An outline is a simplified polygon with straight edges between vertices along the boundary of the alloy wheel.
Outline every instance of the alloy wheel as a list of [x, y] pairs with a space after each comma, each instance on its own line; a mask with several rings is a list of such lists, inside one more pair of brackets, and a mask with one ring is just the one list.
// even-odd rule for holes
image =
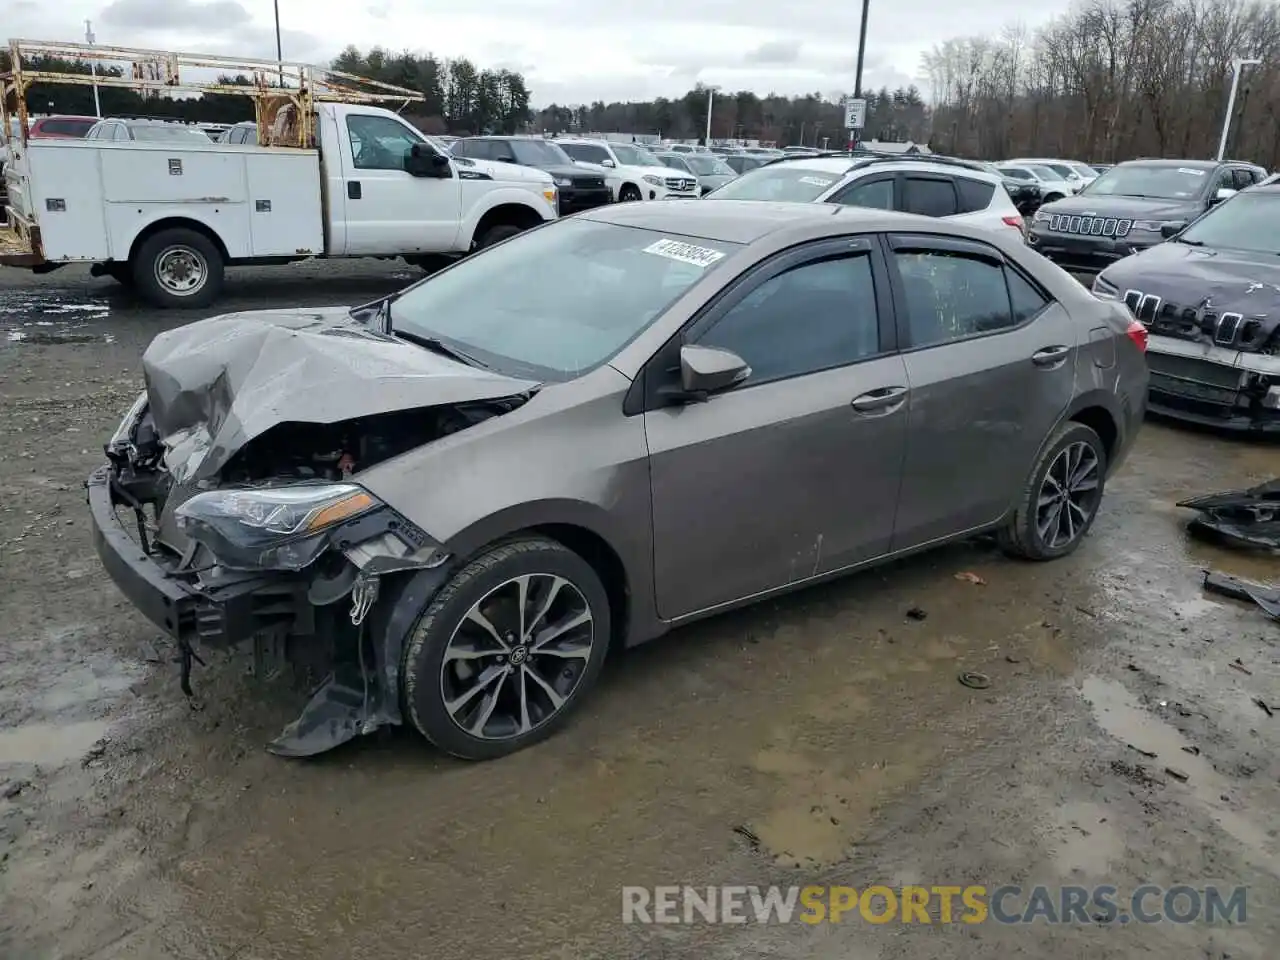
[[524, 736], [557, 714], [573, 695], [587, 667], [596, 640], [592, 610], [582, 591], [565, 577], [549, 574], [528, 574], [513, 578], [493, 588], [469, 609], [454, 630], [444, 654], [440, 676], [442, 704], [453, 722], [470, 736], [494, 741]]
[[1052, 461], [1041, 485], [1037, 500], [1036, 517], [1036, 531], [1047, 548], [1055, 550], [1070, 545], [1084, 532], [1097, 508], [1100, 494], [1100, 458], [1091, 444], [1083, 441], [1076, 441], [1063, 448]]

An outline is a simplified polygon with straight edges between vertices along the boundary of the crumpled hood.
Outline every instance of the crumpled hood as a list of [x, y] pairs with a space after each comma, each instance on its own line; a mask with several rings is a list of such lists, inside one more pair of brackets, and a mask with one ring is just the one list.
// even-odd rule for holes
[[210, 479], [247, 443], [278, 424], [289, 422], [328, 424], [376, 414], [512, 396], [534, 389], [537, 384], [476, 369], [397, 338], [382, 335], [350, 315], [348, 307], [241, 312], [206, 319], [158, 335], [143, 354], [143, 366], [152, 419], [167, 450], [165, 462], [177, 483]]
[[1148, 199], [1118, 196], [1094, 196], [1086, 193], [1059, 200], [1045, 205], [1040, 209], [1046, 213], [1099, 216], [1107, 218], [1175, 221], [1180, 220], [1190, 220], [1201, 212], [1201, 206], [1194, 200]]
[[[1225, 313], [1240, 313], [1245, 320], [1233, 345], [1245, 350], [1256, 350], [1275, 337], [1280, 326], [1280, 262], [1272, 255], [1196, 247], [1170, 240], [1118, 261], [1105, 269], [1100, 278], [1117, 288], [1122, 298], [1129, 289], [1158, 297], [1163, 304], [1194, 310], [1203, 305], [1213, 319]], [[1190, 325], [1184, 332], [1189, 335], [1195, 333]]]

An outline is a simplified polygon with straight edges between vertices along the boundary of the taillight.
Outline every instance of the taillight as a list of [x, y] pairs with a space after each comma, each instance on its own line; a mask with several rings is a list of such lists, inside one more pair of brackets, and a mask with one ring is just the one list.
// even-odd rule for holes
[[1136, 344], [1141, 351], [1146, 352], [1148, 344], [1148, 330], [1142, 323], [1136, 320], [1131, 320], [1126, 331], [1127, 336]]
[[1005, 225], [1018, 229], [1020, 232], [1024, 230], [1025, 223], [1023, 218], [1019, 215], [1004, 216], [1002, 220]]

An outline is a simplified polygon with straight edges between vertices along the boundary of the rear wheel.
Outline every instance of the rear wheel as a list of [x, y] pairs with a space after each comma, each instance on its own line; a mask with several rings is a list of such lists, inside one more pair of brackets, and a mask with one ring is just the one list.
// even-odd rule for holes
[[1103, 496], [1107, 466], [1107, 451], [1099, 435], [1091, 427], [1070, 420], [1058, 427], [1037, 461], [1020, 496], [1020, 501], [1009, 523], [997, 533], [1002, 550], [1012, 556], [1039, 561], [1055, 559], [1071, 553], [1080, 545], [1095, 519]]
[[224, 276], [224, 263], [221, 253], [213, 242], [203, 234], [190, 229], [176, 228], [161, 231], [144, 241], [131, 263], [133, 276], [139, 295], [154, 306], [165, 308], [192, 309], [206, 306], [215, 300], [221, 289]]
[[496, 544], [472, 560], [441, 589], [424, 612], [406, 648], [402, 672], [405, 709], [416, 728], [437, 747], [462, 759], [481, 760], [505, 756], [550, 736], [588, 694], [602, 669], [610, 638], [610, 611], [607, 595], [598, 575], [586, 561], [560, 543], [539, 536]]

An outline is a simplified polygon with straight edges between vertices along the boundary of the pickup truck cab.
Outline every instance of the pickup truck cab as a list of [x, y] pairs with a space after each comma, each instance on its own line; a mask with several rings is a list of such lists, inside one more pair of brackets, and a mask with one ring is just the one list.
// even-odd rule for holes
[[91, 262], [94, 274], [111, 276], [157, 307], [203, 308], [218, 297], [226, 266], [278, 264], [314, 257], [399, 257], [425, 266], [493, 244], [558, 216], [556, 187], [550, 175], [526, 168], [457, 160], [392, 111], [362, 103], [316, 101], [301, 137], [299, 111], [282, 108], [262, 138], [270, 143], [307, 142], [306, 147], [216, 143], [203, 136], [159, 141], [116, 136], [127, 124], [101, 124], [111, 139], [73, 140], [14, 139], [6, 173], [8, 227], [0, 230], [0, 263], [47, 272], [73, 262]]

